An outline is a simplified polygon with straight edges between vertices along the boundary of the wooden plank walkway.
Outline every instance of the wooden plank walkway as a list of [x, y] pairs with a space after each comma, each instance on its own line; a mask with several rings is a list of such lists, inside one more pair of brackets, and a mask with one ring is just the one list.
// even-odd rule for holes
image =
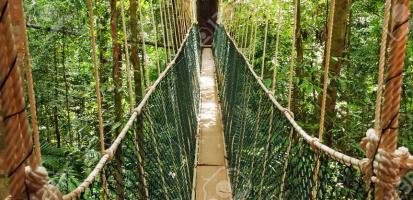
[[202, 51], [202, 62], [200, 83], [201, 91], [201, 101], [200, 122], [198, 142], [198, 150], [196, 170], [195, 197], [196, 200], [228, 200], [232, 199], [231, 190], [225, 156], [225, 147], [222, 122], [215, 77], [215, 67], [211, 48], [204, 48]]

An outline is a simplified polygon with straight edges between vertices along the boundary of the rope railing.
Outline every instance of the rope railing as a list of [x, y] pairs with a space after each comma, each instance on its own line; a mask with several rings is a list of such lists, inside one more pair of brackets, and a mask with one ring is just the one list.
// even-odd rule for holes
[[[273, 93], [266, 87], [261, 78], [257, 75], [252, 66], [249, 62], [247, 62], [248, 70], [254, 77], [261, 88], [270, 100], [285, 116], [289, 121], [294, 128], [303, 138], [306, 142], [312, 146], [316, 150], [321, 150], [325, 153], [329, 155], [334, 159], [345, 164], [353, 167], [359, 169], [361, 168], [361, 160], [344, 154], [331, 148], [325, 144], [321, 143], [317, 137], [314, 137], [309, 134], [297, 123], [292, 114], [288, 109], [283, 107], [276, 99]], [[227, 36], [232, 43], [236, 44], [233, 38], [226, 32]], [[245, 61], [249, 61], [248, 60], [243, 53], [241, 55]], [[236, 45], [235, 47], [239, 53], [241, 52]]]
[[[286, 199], [303, 198], [311, 198], [314, 184], [313, 173], [317, 159], [317, 152], [320, 152], [320, 167], [319, 182], [315, 199], [333, 199], [345, 196], [352, 199], [365, 199], [366, 195], [362, 173], [362, 161], [338, 151], [322, 143], [319, 139], [308, 134], [295, 120], [292, 113], [278, 102], [275, 96], [264, 84], [260, 77], [254, 70], [248, 60], [236, 45], [235, 41], [221, 26], [216, 33], [215, 42], [215, 51], [220, 92], [223, 106], [223, 112], [228, 155], [230, 167], [237, 172], [231, 174], [234, 196], [245, 195], [247, 190], [249, 196], [257, 196], [258, 199], [277, 198], [281, 197]], [[300, 137], [289, 137], [291, 125]], [[248, 97], [241, 96], [242, 92], [250, 93]], [[261, 173], [265, 168], [267, 172], [264, 177]], [[287, 151], [290, 141], [292, 142], [290, 151]], [[260, 117], [256, 118], [257, 112], [261, 112]], [[284, 178], [286, 185], [281, 186]], [[287, 164], [285, 176], [283, 170]], [[249, 127], [243, 131], [244, 126]], [[260, 111], [255, 109], [261, 107]]]
[[[192, 85], [191, 90], [196, 90], [196, 84], [197, 76], [195, 76], [197, 72], [196, 68], [199, 67], [199, 58], [197, 61], [196, 57], [199, 56], [199, 52], [197, 53], [196, 49], [200, 50], [196, 42], [197, 42], [197, 30], [196, 26], [192, 26], [188, 31], [174, 59], [170, 62], [166, 68], [159, 76], [152, 86], [149, 87], [141, 102], [139, 104], [132, 112], [130, 117], [123, 128], [109, 148], [107, 148], [104, 154], [86, 179], [74, 190], [63, 196], [63, 199], [75, 199], [80, 197], [92, 184], [97, 178], [102, 170], [113, 158], [115, 153], [126, 137], [133, 126], [138, 116], [143, 114], [147, 120], [150, 114], [146, 112], [151, 108], [147, 108], [154, 95], [157, 95], [158, 90], [171, 90], [163, 85], [167, 84], [175, 79], [177, 78], [172, 78], [173, 80], [169, 80], [169, 77], [176, 77], [178, 74], [174, 71], [178, 64], [181, 69], [183, 65], [193, 65], [194, 69], [185, 69], [190, 71], [186, 72], [194, 74], [187, 77], [191, 79], [185, 79], [193, 83], [185, 83]], [[145, 128], [151, 126], [147, 124], [144, 127], [145, 134], [158, 134], [156, 133], [147, 133], [154, 130], [148, 130]], [[193, 63], [183, 62], [189, 58], [194, 58]], [[193, 55], [189, 55], [189, 49], [193, 51]], [[152, 121], [151, 124], [156, 123], [162, 123], [157, 121]], [[178, 106], [179, 110], [184, 105], [182, 104]], [[108, 177], [108, 187], [110, 183], [110, 177]], [[197, 109], [187, 112], [197, 112]], [[146, 151], [147, 150], [140, 147], [141, 150]], [[192, 100], [196, 102], [196, 97]], [[166, 102], [156, 102], [161, 104]], [[171, 102], [172, 104], [181, 102]], [[140, 154], [140, 152], [135, 152], [135, 154]], [[193, 108], [197, 108], [195, 104]], [[192, 124], [197, 122], [193, 121]], [[184, 68], [179, 70], [185, 70]], [[167, 93], [163, 95], [169, 95]]]
[[[413, 158], [405, 147], [397, 147], [397, 140], [398, 122], [402, 84], [402, 78], [408, 31], [409, 1], [394, 1], [392, 7], [390, 2], [386, 0], [384, 23], [380, 53], [379, 74], [378, 88], [376, 101], [375, 124], [374, 129], [369, 129], [361, 144], [362, 149], [366, 152], [367, 158], [359, 159], [345, 154], [330, 147], [322, 142], [323, 125], [328, 76], [328, 59], [326, 62], [323, 93], [323, 104], [321, 109], [320, 130], [319, 138], [311, 136], [298, 124], [289, 108], [291, 102], [289, 97], [288, 108], [284, 108], [271, 91], [263, 84], [261, 67], [261, 76], [257, 75], [256, 69], [250, 64], [243, 51], [244, 41], [235, 38], [240, 35], [235, 31], [230, 32], [225, 31], [225, 36], [218, 32], [215, 40], [219, 43], [216, 49], [217, 55], [230, 58], [217, 58], [218, 62], [224, 63], [219, 68], [224, 71], [219, 73], [223, 90], [221, 94], [225, 102], [229, 98], [229, 103], [244, 104], [245, 100], [250, 105], [249, 99], [233, 97], [231, 93], [225, 93], [228, 87], [245, 92], [250, 87], [246, 77], [229, 69], [234, 65], [245, 65], [246, 73], [250, 73], [255, 81], [262, 91], [257, 107], [272, 110], [274, 106], [279, 110], [298, 134], [300, 138], [291, 138], [284, 134], [285, 140], [293, 140], [292, 150], [280, 141], [272, 150], [279, 154], [286, 154], [283, 160], [287, 176], [291, 175], [289, 171], [293, 171], [295, 178], [302, 180], [303, 185], [297, 185], [296, 180], [286, 180], [286, 187], [284, 191], [284, 177], [281, 178], [281, 188], [274, 187], [273, 193], [279, 193], [279, 198], [286, 197], [291, 198], [293, 193], [299, 193], [298, 197], [305, 197], [313, 199], [338, 197], [351, 195], [355, 199], [397, 199], [406, 197], [399, 185], [408, 171], [413, 169]], [[238, 128], [232, 128], [244, 123], [245, 115], [249, 115], [250, 110], [240, 114], [233, 112], [238, 109], [230, 106], [222, 111], [228, 116], [227, 122], [231, 128], [226, 130], [232, 145], [242, 144], [245, 136], [239, 133], [231, 133]], [[389, 24], [392, 24], [390, 55], [388, 72], [386, 81], [383, 81], [386, 56], [388, 28]], [[329, 33], [327, 47], [327, 60], [331, 46], [332, 31], [333, 23], [334, 1], [332, 1], [329, 16]], [[260, 142], [254, 141], [254, 148], [262, 148], [268, 152], [272, 141], [268, 135], [269, 140]], [[270, 130], [273, 125], [272, 112], [269, 119], [256, 119], [261, 125]], [[346, 192], [339, 192], [331, 190], [338, 185], [349, 190]], [[240, 26], [238, 21], [231, 18], [234, 22], [227, 23], [231, 26], [231, 30]], [[342, 174], [349, 174], [354, 177], [338, 181], [338, 177]], [[266, 106], [265, 102], [261, 102], [261, 95], [265, 95], [272, 104]], [[354, 169], [346, 169], [328, 160], [331, 159]], [[267, 168], [267, 155], [265, 151], [262, 171]], [[243, 152], [233, 152], [234, 157], [245, 156]], [[393, 22], [389, 23], [390, 8], [392, 8]], [[301, 163], [296, 163], [297, 157], [305, 157]], [[262, 185], [257, 199], [262, 199]], [[280, 134], [280, 130], [274, 130], [272, 134]], [[278, 178], [279, 174], [273, 171], [272, 175]], [[291, 190], [291, 186], [304, 188]], [[236, 45], [236, 41], [241, 42], [241, 47]], [[375, 191], [373, 196], [371, 192], [372, 185]], [[307, 165], [306, 169], [296, 165]], [[312, 191], [305, 189], [308, 184]], [[256, 153], [255, 149], [252, 152], [254, 158]], [[232, 190], [239, 192], [239, 187]], [[292, 86], [290, 77], [289, 89]], [[227, 83], [230, 80], [238, 83]], [[383, 98], [382, 93], [383, 87], [385, 89]], [[302, 146], [302, 142], [306, 143], [306, 147]], [[328, 173], [334, 169], [336, 173]], [[237, 55], [242, 61], [236, 60]], [[254, 48], [254, 42], [249, 46]], [[312, 177], [304, 174], [314, 174]], [[229, 147], [228, 151], [235, 151]], [[356, 187], [363, 187], [364, 191]], [[294, 38], [292, 49], [294, 50]], [[305, 149], [311, 149], [311, 153]], [[230, 162], [236, 162], [229, 158]], [[245, 105], [244, 110], [249, 108]], [[263, 186], [269, 188], [274, 186]], [[235, 54], [231, 48], [235, 49]], [[266, 181], [261, 179], [261, 183]], [[336, 186], [331, 185], [334, 182]], [[253, 178], [249, 177], [252, 182]]]

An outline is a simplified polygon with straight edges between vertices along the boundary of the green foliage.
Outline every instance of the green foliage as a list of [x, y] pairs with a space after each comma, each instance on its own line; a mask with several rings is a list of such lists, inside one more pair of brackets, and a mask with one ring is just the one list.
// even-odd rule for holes
[[[373, 126], [375, 99], [377, 84], [379, 52], [384, 10], [384, 1], [364, 1], [354, 0], [350, 6], [351, 17], [348, 22], [351, 29], [347, 30], [345, 46], [340, 75], [337, 79], [338, 87], [335, 118], [332, 132], [333, 136], [333, 147], [351, 155], [358, 157], [364, 156], [359, 147], [360, 139], [364, 136], [367, 129]], [[249, 38], [246, 47], [241, 49], [248, 58], [258, 74], [260, 74], [264, 45], [265, 17], [269, 17], [269, 30], [265, 61], [264, 82], [267, 86], [271, 85], [274, 68], [277, 72], [276, 89], [277, 98], [283, 105], [287, 105], [289, 69], [291, 64], [291, 53], [294, 10], [294, 5], [292, 1], [279, 1], [275, 2], [267, 1], [250, 1], [243, 3], [224, 2], [224, 7], [229, 10], [223, 23], [235, 33], [235, 39], [240, 47], [244, 37]], [[294, 87], [298, 89], [300, 94], [297, 100], [302, 117], [298, 119], [301, 126], [311, 134], [318, 136], [319, 113], [320, 105], [319, 98], [322, 86], [324, 52], [327, 32], [326, 27], [327, 16], [326, 1], [301, 0], [300, 34], [303, 44], [303, 64], [294, 66], [301, 72], [294, 77]], [[409, 33], [408, 50], [405, 62], [405, 75], [401, 107], [399, 144], [407, 146], [413, 152], [413, 138], [410, 134], [413, 130], [412, 122], [413, 104], [413, 73], [411, 65], [413, 58], [413, 34]], [[280, 43], [278, 61], [278, 66], [274, 65], [275, 48], [277, 28], [280, 22]], [[256, 42], [253, 42], [253, 34], [248, 33], [244, 27], [251, 24], [258, 32]], [[252, 50], [256, 44], [255, 56], [248, 56]], [[330, 74], [330, 84], [332, 79]]]

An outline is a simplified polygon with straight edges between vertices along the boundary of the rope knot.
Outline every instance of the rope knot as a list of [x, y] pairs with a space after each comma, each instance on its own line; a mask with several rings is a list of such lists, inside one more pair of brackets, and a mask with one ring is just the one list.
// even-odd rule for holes
[[321, 141], [317, 138], [313, 137], [314, 138], [310, 139], [309, 143], [312, 149], [316, 152], [318, 152], [319, 151], [316, 145], [315, 144], [316, 142], [320, 142]]
[[369, 186], [371, 181], [389, 191], [388, 196], [384, 199], [398, 199], [398, 194], [395, 188], [397, 188], [401, 182], [402, 179], [409, 169], [413, 169], [413, 158], [406, 147], [400, 147], [393, 152], [388, 152], [382, 148], [377, 148], [380, 140], [378, 135], [374, 129], [369, 129], [366, 134], [366, 137], [363, 138], [360, 144], [362, 148], [365, 152], [367, 158], [364, 158], [361, 163], [361, 169], [364, 174], [364, 179], [366, 183], [367, 188], [371, 188]]
[[394, 152], [388, 152], [381, 148], [379, 148], [375, 157], [373, 164], [375, 177], [372, 178], [372, 181], [384, 188], [388, 191], [390, 196], [386, 197], [386, 199], [397, 199], [398, 197], [397, 191], [395, 189], [400, 183], [405, 170], [401, 170], [402, 163], [406, 161], [406, 156], [404, 152], [400, 151], [400, 148]]
[[294, 113], [290, 110], [286, 108], [284, 108], [284, 113], [288, 113], [294, 120]]
[[35, 200], [40, 200], [44, 199], [51, 200], [61, 200], [62, 198], [61, 194], [60, 193], [57, 189], [56, 187], [49, 183], [49, 179], [47, 171], [44, 167], [40, 166], [33, 170], [30, 166], [26, 166], [25, 171], [27, 188], [30, 195], [30, 199]]
[[363, 172], [363, 177], [366, 184], [366, 187], [369, 191], [371, 180], [373, 176], [373, 162], [377, 147], [379, 142], [379, 138], [377, 133], [376, 132], [373, 128], [371, 128], [367, 130], [366, 135], [362, 140], [360, 143], [361, 148], [363, 149], [366, 154], [366, 158], [362, 159], [361, 164], [361, 169]]
[[108, 159], [108, 160], [112, 160], [114, 156], [114, 154], [113, 150], [109, 148], [110, 149], [106, 149], [105, 152], [105, 154], [109, 156]]

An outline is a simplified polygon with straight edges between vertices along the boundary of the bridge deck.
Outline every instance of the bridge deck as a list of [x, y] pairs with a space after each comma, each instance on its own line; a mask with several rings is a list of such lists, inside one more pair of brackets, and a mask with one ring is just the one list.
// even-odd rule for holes
[[200, 131], [198, 141], [199, 147], [198, 152], [198, 157], [196, 169], [196, 175], [195, 192], [196, 200], [216, 200], [220, 199], [227, 200], [231, 199], [231, 191], [225, 157], [225, 149], [223, 132], [223, 128], [215, 78], [215, 67], [211, 48], [205, 48], [202, 52], [202, 62], [200, 83], [201, 93]]

